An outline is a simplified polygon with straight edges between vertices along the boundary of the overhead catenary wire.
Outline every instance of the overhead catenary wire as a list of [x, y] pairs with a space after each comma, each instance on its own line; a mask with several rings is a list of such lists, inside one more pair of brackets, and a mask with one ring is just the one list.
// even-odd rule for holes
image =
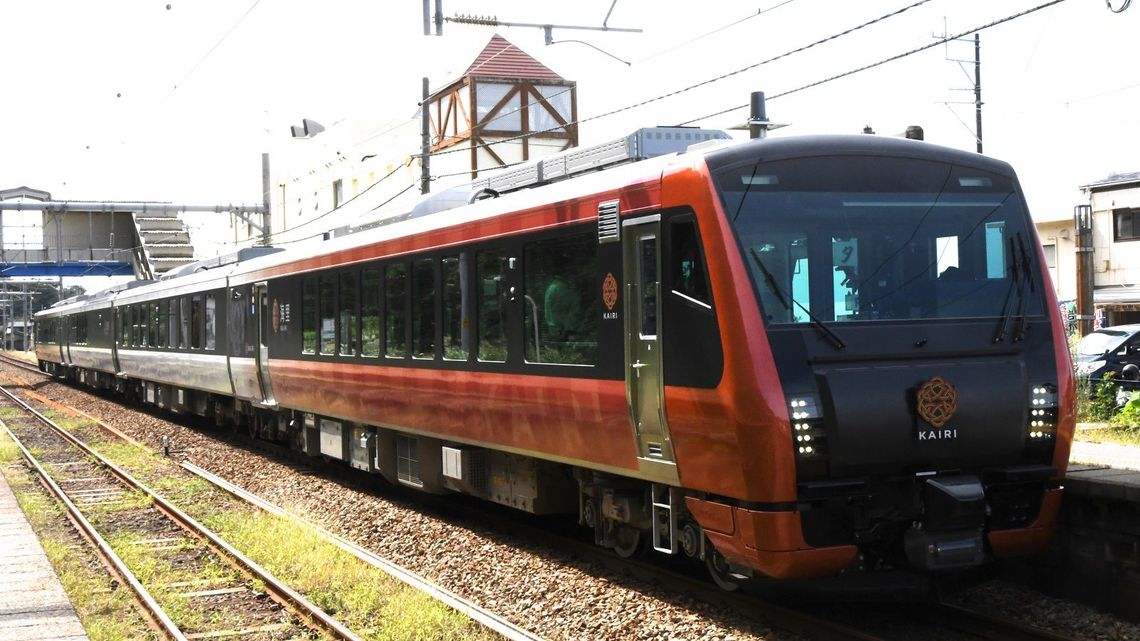
[[[919, 6], [926, 4], [933, 0], [918, 0], [901, 8], [826, 37], [758, 62], [671, 92], [623, 107], [561, 125], [475, 145], [467, 145], [453, 149], [438, 151], [430, 155], [439, 156], [462, 152], [469, 152], [473, 149], [486, 148], [561, 130], [587, 122], [603, 118], [627, 111], [720, 81], [766, 64], [780, 60], [853, 33], [899, 15]], [[337, 207], [282, 233], [291, 232], [325, 218], [350, 202], [351, 199]], [[358, 197], [392, 175], [394, 171], [366, 188]], [[322, 235], [318, 234], [303, 239], [284, 241], [290, 243]], [[544, 102], [559, 95], [555, 94], [545, 98]], [[414, 154], [409, 160], [417, 158], [423, 154]], [[436, 180], [446, 176], [435, 176]], [[463, 133], [473, 133], [469, 130]]]
[[568, 124], [527, 133], [477, 145], [435, 152], [435, 156], [463, 152], [469, 152], [473, 149], [485, 148], [563, 129], [603, 118], [634, 109], [700, 88], [776, 61], [783, 59], [856, 32], [902, 14], [914, 8], [926, 4], [933, 0], [918, 0], [901, 8], [813, 42], [769, 58], [679, 89], [634, 103], [629, 105], [567, 123]]
[[744, 23], [755, 18], [768, 13], [796, 1], [794, 0], [783, 0], [775, 5], [766, 9], [758, 9], [756, 12], [714, 29], [671, 46], [634, 62], [639, 64], [687, 46], [708, 37]]
[[233, 24], [221, 37], [193, 66], [170, 90], [157, 106], [156, 109], [161, 107], [198, 69], [209, 57], [237, 28], [252, 12], [257, 7], [261, 0], [255, 0], [244, 13]]
[[[411, 164], [411, 157], [408, 160], [395, 167], [389, 173], [378, 179], [363, 190], [342, 203], [318, 216], [303, 222], [296, 226], [278, 233], [282, 234], [294, 232], [297, 230], [319, 221], [342, 209], [394, 175], [403, 168], [408, 168]], [[368, 213], [393, 200], [390, 199], [366, 213]], [[297, 241], [289, 240], [278, 244], [292, 243]], [[271, 232], [270, 236], [271, 240], [275, 233]], [[402, 194], [406, 189], [400, 192]]]
[[[893, 62], [974, 33], [979, 32], [1025, 16], [1061, 3], [1067, 0], [1050, 0], [1050, 1], [1011, 15], [960, 32], [956, 34], [937, 39], [932, 42], [889, 57], [794, 88], [773, 94], [767, 97], [768, 102], [773, 100], [809, 89]], [[687, 125], [748, 107], [750, 103], [745, 103], [724, 109], [679, 123], [681, 125]]]
[[[432, 155], [443, 155], [490, 147], [527, 138], [610, 116], [708, 85], [769, 63], [777, 61], [845, 36], [901, 14], [931, 0], [919, 0], [894, 11], [797, 48], [733, 71], [643, 101], [557, 126], [481, 144], [436, 152]], [[793, 94], [899, 60], [945, 43], [1025, 16], [1061, 3], [1066, 0], [1052, 0], [1033, 7], [935, 41], [928, 44], [798, 87], [771, 95], [769, 100]], [[747, 107], [748, 102], [680, 123], [686, 125]], [[292, 229], [294, 230], [323, 218], [337, 210], [333, 209]], [[376, 210], [393, 199], [389, 200], [370, 211]], [[368, 187], [369, 190], [385, 178]]]

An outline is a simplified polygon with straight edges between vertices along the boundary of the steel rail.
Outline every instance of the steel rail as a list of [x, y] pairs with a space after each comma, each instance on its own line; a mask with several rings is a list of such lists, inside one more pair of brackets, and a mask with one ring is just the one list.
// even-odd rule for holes
[[[423, 578], [366, 550], [355, 544], [302, 519], [189, 462], [182, 462], [181, 467], [232, 495], [266, 511], [291, 520], [309, 529], [361, 560], [383, 570], [400, 581], [437, 599], [487, 628], [513, 641], [542, 641], [539, 637]], [[827, 621], [797, 610], [776, 605], [743, 595], [718, 592], [718, 601], [744, 616], [789, 631], [810, 634], [819, 638], [865, 641], [876, 641], [878, 637], [860, 632], [844, 625]], [[939, 617], [949, 626], [991, 641], [1073, 641], [1073, 637], [1064, 636], [1044, 629], [946, 603], [938, 603]], [[577, 554], [590, 557], [609, 567], [631, 572], [646, 579], [662, 581], [662, 570], [654, 566], [626, 559], [619, 559], [592, 546], [581, 545], [576, 541], [568, 539]], [[667, 580], [691, 592], [710, 591], [710, 587], [698, 581], [668, 573]], [[14, 365], [45, 376], [50, 375], [18, 359], [0, 352], [0, 358]], [[116, 437], [126, 439], [125, 435], [93, 417], [87, 416]]]
[[1058, 634], [1035, 626], [972, 610], [958, 605], [940, 603], [938, 615], [951, 627], [991, 641], [1074, 641], [1075, 637]]
[[51, 375], [38, 369], [38, 368], [30, 363], [11, 356], [4, 352], [0, 351], [0, 360], [6, 363], [14, 366], [49, 378]]
[[542, 641], [542, 638], [426, 579], [367, 550], [352, 542], [292, 514], [281, 508], [198, 466], [184, 461], [182, 467], [224, 491], [265, 511], [304, 527], [364, 562], [378, 568], [409, 586], [427, 594], [492, 631], [512, 641]]
[[128, 585], [143, 610], [144, 616], [155, 630], [169, 639], [177, 641], [188, 641], [185, 637], [153, 597], [139, 581], [113, 549], [79, 510], [9, 427], [1, 420], [0, 424], [15, 444], [24, 458], [34, 470], [42, 483], [66, 508], [68, 518], [72, 521], [83, 536], [93, 544], [97, 553], [111, 571], [124, 583]]
[[[632, 573], [644, 579], [677, 586], [679, 590], [695, 594], [716, 594], [703, 600], [726, 606], [748, 618], [788, 631], [808, 634], [817, 639], [841, 641], [881, 641], [878, 637], [792, 609], [760, 601], [754, 598], [724, 592], [699, 581], [671, 573], [651, 564], [618, 558], [608, 551], [570, 539], [563, 540], [559, 536], [561, 548], [581, 557], [597, 561], [609, 568]], [[182, 467], [243, 500], [249, 501], [266, 510], [302, 524], [366, 562], [373, 563], [375, 559], [386, 568], [391, 567], [399, 571], [398, 579], [405, 580], [405, 575], [418, 582], [428, 583], [416, 575], [380, 558], [348, 541], [300, 518], [191, 463], [183, 462]], [[534, 640], [539, 638], [528, 632], [522, 637], [513, 636], [503, 629], [491, 629], [512, 639]], [[534, 529], [529, 526], [519, 526], [535, 536], [549, 536], [549, 532]], [[429, 583], [433, 589], [449, 595], [453, 594]], [[474, 618], [475, 613], [463, 611]], [[511, 629], [519, 629], [509, 623]]]
[[265, 584], [268, 593], [297, 616], [324, 630], [335, 638], [350, 641], [362, 641], [359, 637], [341, 623], [214, 533], [118, 466], [101, 456], [84, 443], [56, 425], [49, 419], [4, 387], [0, 386], [0, 392], [31, 414], [103, 467], [129, 487], [136, 489], [150, 497], [156, 507], [181, 526], [213, 547], [216, 552], [231, 559], [238, 567], [259, 579]]

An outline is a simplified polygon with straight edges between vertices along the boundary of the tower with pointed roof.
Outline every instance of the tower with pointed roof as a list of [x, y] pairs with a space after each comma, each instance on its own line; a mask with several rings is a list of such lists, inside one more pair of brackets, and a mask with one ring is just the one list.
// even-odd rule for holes
[[[425, 104], [429, 112], [433, 174], [469, 171], [472, 178], [478, 177], [479, 172], [539, 158], [578, 145], [576, 82], [566, 80], [496, 33], [460, 78], [431, 94]], [[443, 154], [437, 152], [454, 150], [458, 152]]]

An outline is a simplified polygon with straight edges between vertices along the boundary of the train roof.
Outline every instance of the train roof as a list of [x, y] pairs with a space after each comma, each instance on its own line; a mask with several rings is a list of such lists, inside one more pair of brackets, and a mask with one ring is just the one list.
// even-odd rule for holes
[[1008, 163], [976, 153], [911, 139], [862, 134], [858, 135], [816, 135], [758, 139], [735, 145], [715, 147], [703, 153], [711, 170], [740, 163], [814, 156], [858, 155], [874, 156], [878, 155], [929, 160], [967, 166], [1013, 177], [1014, 171]]
[[[200, 284], [216, 280], [223, 287], [231, 278], [236, 284], [251, 282], [258, 271], [320, 256], [529, 209], [571, 201], [587, 195], [610, 193], [632, 186], [661, 180], [662, 172], [670, 165], [702, 157], [712, 170], [743, 162], [829, 155], [881, 155], [947, 162], [1012, 176], [1014, 172], [1008, 163], [978, 154], [919, 141], [872, 135], [815, 135], [758, 139], [741, 142], [724, 141], [696, 146], [685, 153], [671, 153], [575, 175], [553, 183], [542, 184], [414, 217], [409, 214], [395, 217], [394, 222], [332, 239], [270, 254], [243, 254], [232, 262], [220, 262], [211, 269], [158, 281], [141, 281], [64, 302], [40, 314], [51, 316], [79, 307], [102, 303], [137, 302], [155, 296], [168, 296], [201, 289]], [[472, 188], [485, 182], [477, 181]]]

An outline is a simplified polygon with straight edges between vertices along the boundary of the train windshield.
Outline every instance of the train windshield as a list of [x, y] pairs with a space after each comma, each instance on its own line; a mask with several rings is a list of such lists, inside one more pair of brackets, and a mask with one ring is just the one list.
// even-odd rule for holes
[[800, 323], [1017, 316], [1042, 314], [1042, 285], [1034, 237], [1027, 228], [1027, 217], [1011, 177], [938, 162], [892, 157], [838, 156], [791, 159], [724, 168], [715, 178], [726, 212], [734, 227], [757, 288], [764, 315], [769, 323]]

